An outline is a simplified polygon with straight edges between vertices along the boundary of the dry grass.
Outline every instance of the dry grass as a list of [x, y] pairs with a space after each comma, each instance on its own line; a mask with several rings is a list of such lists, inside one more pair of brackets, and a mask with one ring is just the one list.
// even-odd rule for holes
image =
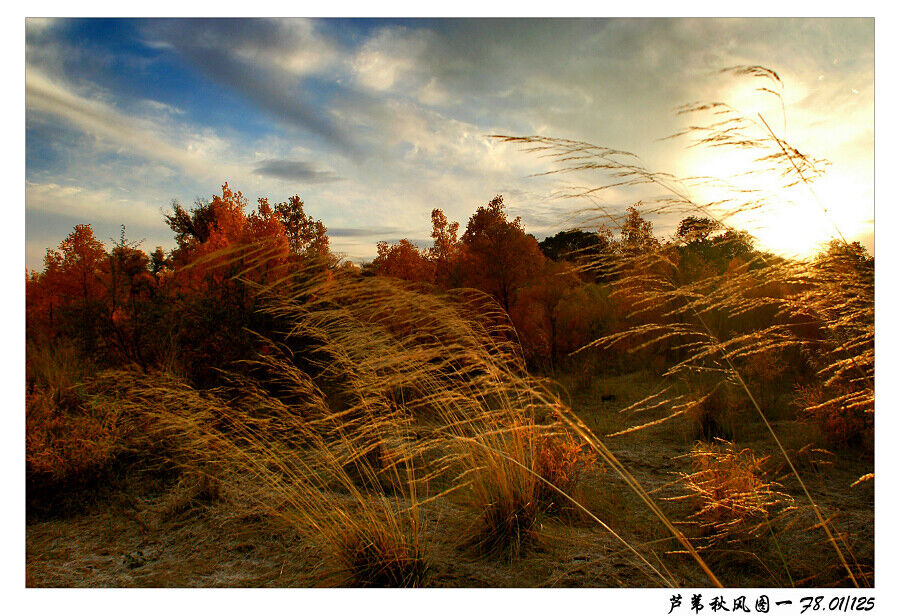
[[[634, 428], [654, 426], [703, 407], [716, 390], [724, 386], [742, 391], [749, 406], [755, 410], [802, 489], [826, 536], [852, 584], [859, 585], [850, 564], [851, 557], [839, 541], [774, 431], [759, 393], [774, 377], [759, 368], [778, 362], [790, 364], [802, 373], [809, 372], [818, 397], [808, 398], [803, 413], [819, 422], [834, 441], [857, 443], [871, 439], [871, 420], [874, 410], [874, 268], [835, 227], [835, 237], [824, 259], [790, 260], [759, 252], [732, 259], [723, 272], [705, 271], [700, 275], [684, 275], [679, 257], [690, 238], [601, 257], [593, 267], [616, 275], [613, 296], [629, 307], [627, 328], [602, 337], [586, 347], [631, 352], [668, 348], [677, 358], [663, 373], [673, 385], [632, 406], [637, 411], [670, 407], [668, 416]], [[677, 113], [692, 117], [691, 127], [671, 138], [690, 138], [692, 146], [753, 153], [753, 168], [737, 170], [731, 178], [679, 178], [647, 169], [635, 154], [575, 141], [536, 136], [495, 136], [552, 160], [556, 165], [548, 174], [594, 173], [603, 177], [598, 185], [567, 191], [563, 197], [588, 199], [593, 205], [597, 224], [622, 227], [627, 216], [602, 204], [607, 191], [645, 191], [636, 207], [643, 216], [693, 215], [711, 219], [738, 246], [743, 233], [731, 224], [753, 215], [777, 216], [778, 208], [788, 206], [780, 196], [741, 186], [742, 179], [763, 176], [779, 181], [785, 194], [793, 189], [814, 192], [813, 181], [824, 172], [825, 162], [805, 155], [777, 135], [762, 114], [751, 118], [723, 102], [685, 104]], [[782, 101], [783, 84], [776, 73], [763, 67], [741, 65], [722, 72], [759, 81], [759, 90]], [[700, 185], [724, 188], [728, 194], [716, 202], [704, 202], [692, 195]], [[685, 382], [703, 386], [685, 395], [676, 385]]]
[[[222, 374], [222, 387], [199, 391], [174, 374], [119, 371], [101, 373], [87, 383], [98, 408], [116, 408], [147, 441], [168, 443], [167, 457], [186, 472], [211, 478], [211, 485], [233, 486], [328, 555], [321, 583], [361, 586], [416, 586], [428, 583], [431, 568], [429, 530], [420, 515], [424, 504], [445, 502], [466, 511], [468, 534], [459, 540], [487, 558], [516, 559], [533, 543], [542, 520], [566, 503], [613, 532], [573, 496], [580, 478], [598, 453], [607, 461], [612, 454], [584, 441], [572, 412], [553, 395], [545, 382], [528, 375], [506, 315], [486, 297], [467, 292], [436, 296], [385, 278], [362, 278], [342, 271], [308, 271], [268, 286], [254, 285], [268, 315], [284, 326], [276, 340], [261, 339], [262, 354]], [[676, 583], [613, 531], [648, 574], [667, 586]]]
[[[63, 483], [84, 479], [99, 472], [111, 462], [120, 449], [122, 434], [117, 422], [117, 416], [114, 412], [106, 413], [96, 411], [69, 400], [66, 407], [61, 406], [49, 393], [39, 391], [29, 395], [26, 400], [26, 466], [30, 480]], [[75, 394], [67, 393], [74, 399]]]
[[28, 379], [25, 412], [26, 434], [26, 478], [32, 488], [45, 487], [45, 493], [89, 483], [103, 473], [121, 451], [125, 433], [118, 410], [94, 406], [81, 383], [90, 371], [90, 366], [71, 344], [28, 344], [26, 348], [26, 362]]
[[[184, 471], [184, 483], [158, 513], [173, 517], [227, 496], [236, 516], [261, 516], [278, 523], [316, 550], [320, 564], [301, 583], [364, 586], [419, 586], [431, 583], [447, 539], [437, 540], [430, 511], [440, 508], [449, 527], [459, 530], [455, 547], [496, 569], [531, 556], [563, 507], [570, 507], [620, 545], [641, 575], [658, 585], [678, 586], [684, 580], [721, 585], [719, 578], [680, 527], [588, 423], [560, 399], [558, 386], [529, 374], [508, 316], [487, 296], [466, 290], [437, 293], [383, 277], [366, 277], [314, 263], [295, 271], [269, 266], [267, 251], [242, 248], [240, 254], [211, 254], [203, 266], [221, 264], [259, 300], [261, 312], [278, 326], [268, 338], [257, 336], [259, 353], [223, 371], [218, 388], [199, 390], [172, 372], [107, 371], [85, 381], [91, 408], [118, 418], [134, 452], [161, 456]], [[843, 256], [840, 263], [792, 261], [762, 254], [729, 264], [727, 271], [686, 276], [680, 268], [677, 245], [619, 255], [594, 265], [616, 275], [612, 297], [628, 308], [627, 326], [588, 346], [672, 358], [661, 368], [664, 385], [620, 410], [661, 416], [627, 430], [608, 420], [613, 436], [627, 438], [638, 428], [655, 429], [690, 417], [707, 440], [736, 429], [735, 408], [756, 412], [810, 505], [815, 522], [854, 585], [865, 579], [851, 549], [810, 494], [794, 460], [820, 453], [796, 443], [790, 457], [766, 415], [779, 402], [762, 400], [758, 384], [777, 377], [766, 370], [774, 362], [801, 358], [817, 389], [798, 397], [807, 416], [839, 417], [855, 432], [849, 418], [873, 413], [873, 279], [867, 265]], [[730, 444], [698, 445], [690, 457], [696, 467], [680, 477], [698, 506], [692, 513], [705, 529], [703, 548], [721, 541], [751, 539], [790, 508], [790, 502], [764, 474], [763, 460]], [[764, 206], [759, 196], [739, 192], [731, 204], [697, 204], [674, 177], [645, 170], [634, 155], [577, 142], [537, 137], [506, 137], [558, 160], [558, 172], [598, 171], [613, 175], [611, 183], [571, 194], [594, 200], [608, 187], [656, 187], [666, 194], [644, 205], [644, 213], [687, 212], [713, 216], [727, 205], [739, 212]], [[744, 118], [719, 104], [686, 106], [684, 113], [712, 113], [714, 122], [693, 129], [700, 145], [760, 150], [759, 165], [783, 170], [786, 185], [806, 185], [817, 174], [818, 164], [775, 137], [765, 120]], [[615, 500], [628, 503], [627, 515], [603, 521], [599, 510], [614, 510], [609, 503], [590, 502], [579, 492], [588, 477]], [[669, 535], [643, 543], [629, 537], [653, 524]], [[656, 550], [672, 553], [673, 548], [692, 557], [671, 569]], [[777, 75], [754, 66], [734, 71], [780, 84]], [[609, 212], [601, 212], [604, 221], [620, 220]]]
[[748, 537], [757, 537], [771, 529], [771, 524], [794, 509], [792, 497], [778, 490], [778, 484], [766, 479], [765, 466], [768, 458], [759, 458], [748, 449], [737, 450], [733, 443], [717, 439], [715, 443], [697, 443], [688, 455], [692, 468], [691, 473], [680, 473], [678, 482], [688, 494], [687, 498], [695, 503], [695, 513], [691, 516], [699, 521], [705, 547], [736, 539], [742, 540]]

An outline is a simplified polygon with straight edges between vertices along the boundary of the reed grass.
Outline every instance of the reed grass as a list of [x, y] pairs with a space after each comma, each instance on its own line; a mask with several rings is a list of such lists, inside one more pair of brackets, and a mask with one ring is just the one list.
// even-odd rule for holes
[[[245, 331], [259, 353], [219, 369], [216, 387], [201, 389], [177, 371], [106, 370], [91, 377], [34, 355], [37, 379], [55, 393], [79, 386], [90, 409], [116, 417], [133, 454], [160, 456], [184, 471], [184, 500], [172, 503], [171, 512], [232, 492], [323, 551], [320, 584], [404, 587], [428, 585], [434, 570], [434, 517], [459, 514], [465, 533], [456, 539], [464, 557], [509, 562], [525, 556], [561, 507], [572, 507], [619, 542], [643, 573], [659, 585], [678, 586], [682, 581], [653, 551], [661, 545], [687, 555], [711, 585], [723, 585], [702, 552], [726, 541], [757, 537], [796, 505], [765, 474], [770, 462], [730, 443], [698, 445], [690, 455], [694, 469], [679, 476], [705, 532], [697, 545], [607, 445], [562, 398], [557, 384], [529, 374], [510, 318], [492, 298], [472, 290], [437, 291], [383, 277], [363, 277], [324, 261], [286, 262], [270, 247], [252, 244], [206, 255], [183, 270], [209, 284], [232, 284], [274, 328], [264, 334]], [[757, 413], [805, 495], [819, 526], [853, 584], [865, 579], [848, 546], [810, 494], [798, 469], [800, 459], [822, 451], [782, 445], [753, 382], [774, 378], [765, 368], [778, 358], [797, 358], [811, 387], [797, 393], [803, 414], [833, 432], [864, 433], [874, 412], [874, 270], [842, 238], [825, 259], [796, 261], [758, 252], [724, 270], [686, 274], [680, 266], [678, 243], [603, 257], [587, 266], [614, 276], [612, 296], [628, 307], [625, 329], [603, 336], [586, 347], [646, 353], [669, 349], [662, 375], [669, 385], [625, 409], [636, 412], [665, 410], [663, 418], [608, 435], [613, 438], [694, 414], [701, 425], [715, 399], [723, 391], [743, 393], [742, 403]], [[736, 214], [768, 206], [757, 194], [738, 190], [728, 202], [703, 203], [691, 198], [689, 187], [711, 178], [678, 178], [647, 170], [632, 153], [547, 137], [497, 137], [556, 160], [555, 173], [596, 172], [607, 174], [607, 183], [568, 194], [598, 203], [603, 191], [615, 187], [662, 189], [663, 194], [642, 204], [643, 214], [690, 213], [712, 217], [729, 232]], [[759, 151], [758, 166], [782, 174], [786, 186], [808, 185], [823, 165], [778, 138], [764, 118], [746, 118], [725, 104], [686, 105], [678, 113], [713, 115], [684, 134], [701, 146]], [[604, 520], [577, 492], [585, 475], [599, 476], [606, 487], [629, 492], [671, 535], [665, 539], [637, 544], [618, 520]], [[737, 67], [732, 74], [765, 80], [772, 96], [780, 96], [781, 78], [763, 67]], [[597, 221], [622, 223], [620, 213], [600, 207]]]
[[768, 479], [765, 470], [767, 459], [758, 457], [748, 448], [738, 450], [733, 443], [718, 439], [712, 443], [697, 442], [687, 456], [691, 464], [691, 473], [680, 473], [679, 483], [688, 494], [684, 498], [695, 501], [695, 511], [691, 516], [700, 524], [703, 541], [702, 547], [708, 548], [719, 543], [731, 540], [741, 540], [771, 532], [773, 522], [786, 516], [795, 509], [792, 497], [780, 491], [777, 483]]
[[[670, 407], [667, 417], [618, 433], [623, 434], [669, 421], [699, 407], [716, 389], [726, 384], [744, 392], [794, 476], [852, 584], [859, 586], [848, 556], [777, 435], [746, 376], [754, 372], [747, 365], [789, 356], [795, 365], [808, 364], [820, 396], [803, 409], [846, 442], [848, 432], [864, 439], [874, 413], [874, 268], [835, 226], [835, 238], [820, 258], [788, 259], [757, 251], [745, 259], [733, 260], [723, 272], [708, 271], [697, 277], [685, 277], [679, 266], [679, 253], [690, 237], [636, 251], [601, 255], [590, 268], [615, 274], [613, 295], [630, 306], [626, 328], [601, 337], [582, 349], [627, 349], [628, 353], [667, 346], [679, 357], [663, 373], [674, 385], [632, 406], [635, 411]], [[539, 136], [494, 135], [495, 138], [551, 160], [554, 165], [546, 174], [598, 173], [602, 179], [590, 187], [565, 191], [561, 197], [588, 199], [597, 225], [622, 227], [627, 215], [603, 203], [603, 196], [613, 190], [645, 191], [648, 196], [634, 207], [644, 216], [692, 215], [711, 219], [725, 232], [739, 240], [744, 232], [731, 224], [750, 213], [774, 215], [783, 204], [777, 195], [767, 195], [741, 185], [739, 179], [759, 175], [777, 176], [784, 190], [803, 187], [814, 194], [813, 181], [824, 173], [827, 162], [804, 154], [775, 133], [763, 115], [747, 116], [724, 102], [699, 102], [677, 108], [678, 115], [692, 116], [691, 126], [669, 138], [688, 138], [690, 147], [753, 152], [753, 167], [739, 170], [730, 178], [695, 177], [681, 178], [646, 168], [636, 154], [577, 141]], [[722, 72], [757, 81], [759, 90], [778, 100], [784, 113], [782, 79], [772, 70], [757, 66], [737, 66]], [[712, 203], [694, 197], [696, 187], [712, 184], [729, 189], [728, 195]], [[692, 394], [677, 393], [678, 382], [707, 383]], [[828, 208], [822, 205], [822, 215], [831, 218]]]
[[[252, 478], [251, 498], [331, 556], [324, 583], [401, 586], [426, 584], [430, 572], [428, 533], [422, 511], [450, 502], [466, 511], [468, 534], [459, 540], [480, 558], [518, 559], [539, 534], [541, 520], [556, 513], [562, 504], [576, 507], [622, 542], [647, 574], [666, 586], [678, 584], [573, 496], [580, 477], [594, 462], [598, 445], [585, 443], [572, 411], [557, 398], [547, 381], [529, 375], [508, 317], [491, 298], [467, 289], [438, 295], [392, 279], [359, 277], [345, 270], [308, 267], [295, 274], [266, 280], [239, 278], [260, 299], [259, 309], [280, 326], [269, 338], [258, 336], [262, 353], [221, 372], [220, 387], [200, 391], [175, 374], [108, 371], [89, 381], [98, 403], [117, 407], [149, 441], [169, 443], [168, 457], [178, 466], [247, 492], [245, 477]], [[616, 461], [611, 451], [600, 449], [604, 462]]]

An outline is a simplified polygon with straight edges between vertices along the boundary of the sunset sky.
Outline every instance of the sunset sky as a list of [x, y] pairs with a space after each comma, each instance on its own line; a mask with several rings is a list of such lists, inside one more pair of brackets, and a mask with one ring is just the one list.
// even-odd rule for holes
[[[672, 109], [695, 100], [725, 100], [765, 114], [799, 150], [832, 163], [815, 199], [798, 194], [794, 208], [783, 207], [755, 221], [758, 238], [775, 250], [805, 254], [837, 225], [849, 240], [859, 239], [872, 251], [874, 206], [874, 22], [870, 19], [562, 20], [28, 20], [26, 24], [26, 267], [40, 269], [45, 249], [59, 243], [76, 223], [89, 223], [107, 245], [125, 224], [129, 238], [143, 240], [143, 250], [175, 245], [162, 217], [174, 198], [186, 205], [219, 191], [224, 180], [254, 201], [262, 195], [279, 202], [299, 193], [310, 213], [327, 225], [333, 249], [356, 261], [372, 259], [378, 240], [429, 242], [430, 212], [436, 206], [463, 225], [474, 209], [499, 193], [538, 239], [574, 224], [572, 212], [588, 204], [553, 198], [563, 182], [590, 185], [594, 177], [533, 176], [549, 168], [548, 161], [488, 138], [490, 134], [541, 135], [574, 139], [634, 152], [652, 169], [686, 175], [719, 175], [733, 171], [720, 156], [685, 148], [686, 142], [659, 140], [684, 126]], [[779, 107], [754, 108], [753, 98], [717, 71], [738, 64], [764, 65], [776, 71], [784, 83], [786, 122]], [[612, 191], [603, 204], [613, 210], [627, 208], [634, 195]], [[656, 220], [658, 233], [671, 234], [677, 219]], [[832, 221], [821, 217], [822, 206], [832, 212]]]

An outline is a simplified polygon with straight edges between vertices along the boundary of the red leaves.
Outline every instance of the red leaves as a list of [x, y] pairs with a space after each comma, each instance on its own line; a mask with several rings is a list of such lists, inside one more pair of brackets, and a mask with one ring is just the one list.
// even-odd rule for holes
[[433, 283], [435, 279], [435, 265], [411, 243], [403, 238], [398, 244], [391, 245], [386, 242], [379, 242], [377, 246], [378, 254], [372, 264], [376, 271], [380, 274], [399, 278], [413, 282]]

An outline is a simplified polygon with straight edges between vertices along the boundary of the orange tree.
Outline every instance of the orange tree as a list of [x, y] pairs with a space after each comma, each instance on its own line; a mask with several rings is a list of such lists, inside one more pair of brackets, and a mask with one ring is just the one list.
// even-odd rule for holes
[[460, 242], [458, 238], [459, 222], [450, 223], [441, 209], [435, 209], [431, 212], [433, 245], [428, 252], [428, 258], [434, 264], [436, 284], [445, 288], [457, 286], [460, 279], [460, 273], [457, 266], [460, 247]]
[[581, 280], [568, 263], [547, 260], [539, 271], [516, 294], [514, 303], [510, 313], [526, 355], [531, 361], [548, 362], [551, 370], [557, 368], [562, 350], [560, 344], [560, 303], [566, 295], [581, 284]]
[[[255, 284], [270, 283], [287, 274], [292, 259], [300, 259], [290, 251], [303, 245], [302, 226], [297, 221], [304, 216], [301, 201], [292, 199], [293, 210], [286, 213], [282, 203], [273, 208], [265, 198], [259, 199], [257, 209], [247, 214], [248, 202], [240, 191], [233, 191], [225, 182], [221, 195], [214, 195], [210, 201], [198, 201], [190, 212], [177, 203], [165, 220], [174, 233], [177, 245], [172, 254], [175, 271], [169, 290], [176, 306], [177, 340], [184, 363], [193, 377], [203, 382], [214, 380], [216, 367], [248, 356], [258, 344], [248, 331], [267, 332], [273, 326], [256, 310], [258, 298], [253, 290]], [[295, 236], [291, 236], [285, 221], [291, 214]]]
[[83, 351], [92, 352], [96, 350], [98, 339], [97, 325], [102, 314], [108, 263], [108, 256], [102, 243], [96, 238], [90, 225], [77, 225], [55, 250], [48, 250], [45, 256], [43, 272], [30, 274], [26, 280], [26, 299], [28, 334], [31, 338], [40, 333], [53, 337], [64, 335], [79, 341]]
[[508, 221], [502, 196], [496, 196], [485, 206], [479, 207], [469, 220], [461, 241], [460, 258], [463, 264], [464, 284], [477, 288], [493, 296], [508, 313], [516, 290], [524, 286], [542, 268], [545, 260], [534, 237], [525, 233], [520, 217]]
[[414, 245], [406, 239], [402, 239], [396, 244], [392, 245], [387, 242], [377, 242], [377, 255], [371, 264], [377, 274], [390, 276], [414, 282], [433, 283], [435, 279], [435, 265]]

